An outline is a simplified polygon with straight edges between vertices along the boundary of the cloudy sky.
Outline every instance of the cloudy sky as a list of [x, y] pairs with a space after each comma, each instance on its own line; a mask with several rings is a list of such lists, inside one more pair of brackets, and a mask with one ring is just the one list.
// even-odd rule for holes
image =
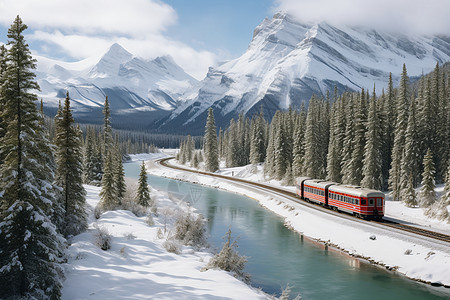
[[208, 67], [220, 61], [237, 57], [245, 51], [251, 38], [255, 27], [266, 17], [271, 17], [277, 10], [283, 10], [306, 22], [326, 21], [337, 24], [362, 25], [385, 29], [395, 29], [408, 33], [416, 32], [424, 34], [437, 33], [450, 35], [450, 0], [300, 0], [132, 0], [122, 1], [100, 0], [80, 0], [72, 1], [50, 0], [0, 0], [0, 43], [6, 43], [7, 29], [18, 13], [29, 27], [26, 37], [34, 53], [42, 56], [69, 61], [79, 60], [104, 53], [113, 43], [117, 42], [134, 54], [146, 58], [150, 58], [170, 54], [188, 73], [201, 80], [206, 73]]

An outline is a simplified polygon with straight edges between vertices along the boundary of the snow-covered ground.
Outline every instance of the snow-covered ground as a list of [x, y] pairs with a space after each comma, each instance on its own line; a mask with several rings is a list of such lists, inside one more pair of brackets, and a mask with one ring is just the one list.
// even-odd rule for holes
[[[62, 293], [62, 299], [266, 299], [262, 293], [253, 289], [226, 272], [217, 270], [200, 271], [206, 264], [211, 257], [210, 253], [194, 251], [192, 247], [183, 247], [180, 255], [170, 253], [162, 246], [166, 238], [160, 239], [157, 235], [158, 228], [164, 228], [164, 218], [162, 214], [158, 217], [154, 217], [155, 225], [151, 226], [147, 225], [145, 221], [146, 217], [137, 217], [129, 211], [121, 210], [104, 212], [99, 220], [94, 219], [93, 210], [99, 201], [100, 188], [92, 186], [85, 186], [87, 193], [87, 201], [89, 209], [89, 230], [73, 238], [67, 253], [69, 261], [65, 264], [66, 276]], [[94, 226], [106, 229], [112, 237], [112, 248], [104, 252], [95, 245], [95, 234], [96, 230]], [[152, 190], [152, 199], [156, 199], [159, 211], [169, 208], [174, 210], [179, 209], [181, 203], [176, 203], [167, 197], [164, 193]], [[149, 159], [157, 157], [157, 155], [140, 155], [133, 159]]]
[[[146, 164], [149, 173], [159, 176], [163, 176], [202, 184], [244, 194], [257, 200], [263, 206], [284, 217], [287, 225], [309, 237], [322, 241], [346, 251], [352, 255], [364, 258], [391, 269], [396, 270], [410, 278], [426, 282], [439, 283], [450, 286], [450, 248], [448, 244], [442, 243], [436, 243], [425, 238], [420, 238], [379, 227], [370, 226], [362, 222], [358, 222], [322, 213], [289, 200], [283, 196], [260, 190], [244, 184], [239, 184], [216, 178], [178, 171], [162, 167], [149, 160]], [[450, 233], [450, 224], [430, 219], [424, 216], [420, 209], [403, 209], [402, 204], [387, 202], [387, 216], [438, 229], [443, 232]], [[223, 169], [220, 174], [237, 176], [251, 180], [263, 181], [261, 167], [246, 166], [241, 168]], [[269, 181], [273, 185], [281, 185], [275, 181]], [[286, 189], [294, 190], [293, 186]], [[375, 241], [369, 238], [375, 236]]]

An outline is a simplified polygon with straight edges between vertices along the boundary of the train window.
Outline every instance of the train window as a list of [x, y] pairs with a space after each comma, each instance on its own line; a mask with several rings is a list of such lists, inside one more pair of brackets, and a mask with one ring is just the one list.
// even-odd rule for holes
[[377, 206], [380, 207], [383, 205], [383, 199], [381, 198], [377, 198]]
[[359, 205], [359, 200], [357, 198], [355, 201], [356, 206], [357, 205]]
[[369, 198], [369, 206], [373, 206], [374, 204], [374, 199], [373, 198]]
[[366, 200], [362, 199], [361, 201], [361, 205], [366, 205]]

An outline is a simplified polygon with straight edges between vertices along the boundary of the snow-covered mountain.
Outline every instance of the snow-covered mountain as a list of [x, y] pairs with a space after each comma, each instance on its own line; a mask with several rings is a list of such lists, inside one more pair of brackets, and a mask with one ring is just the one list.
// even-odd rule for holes
[[341, 91], [348, 90], [372, 89], [375, 83], [378, 91], [387, 86], [389, 71], [395, 76], [401, 73], [403, 63], [406, 63], [409, 76], [417, 76], [432, 70], [437, 62], [442, 63], [450, 61], [450, 37], [426, 37], [384, 33], [364, 28], [335, 27], [325, 23], [311, 24], [304, 24], [283, 13], [278, 13], [271, 19], [266, 19], [255, 29], [253, 38], [246, 52], [238, 58], [225, 63], [217, 67], [211, 67], [205, 79], [194, 89], [184, 96], [186, 100], [167, 117], [158, 123], [163, 130], [186, 128], [186, 132], [195, 133], [202, 133], [208, 108], [213, 106], [217, 125], [222, 127], [226, 126], [231, 118], [242, 112], [251, 115], [259, 110], [262, 105], [268, 118], [278, 109], [286, 109], [291, 105], [298, 108], [303, 101], [308, 101], [313, 94], [323, 95], [328, 90], [333, 91], [335, 85]]
[[160, 57], [153, 60], [146, 60], [135, 56], [128, 52], [118, 44], [114, 44], [101, 58], [91, 58], [80, 62], [70, 63], [56, 61], [37, 56], [38, 62], [37, 79], [42, 91], [38, 95], [43, 98], [47, 111], [54, 113], [60, 100], [65, 98], [66, 91], [69, 91], [75, 116], [79, 122], [95, 122], [101, 120], [101, 111], [107, 94], [116, 124], [120, 123], [126, 127], [126, 123], [132, 127], [136, 125], [143, 127], [168, 114], [178, 106], [178, 102], [185, 91], [191, 88], [199, 82], [189, 75], [168, 56]]

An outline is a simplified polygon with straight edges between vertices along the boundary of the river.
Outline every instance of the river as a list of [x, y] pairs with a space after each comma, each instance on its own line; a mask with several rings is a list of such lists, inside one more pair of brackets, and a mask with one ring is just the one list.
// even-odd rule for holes
[[[269, 294], [280, 295], [281, 287], [292, 286], [292, 296], [300, 294], [303, 299], [383, 299], [404, 299], [413, 300], [450, 299], [450, 291], [442, 287], [437, 288], [413, 281], [361, 260], [353, 258], [342, 252], [311, 240], [285, 227], [282, 218], [260, 206], [256, 200], [238, 194], [165, 178], [148, 175], [148, 183], [152, 188], [165, 191], [175, 197], [181, 198], [189, 203], [208, 219], [209, 242], [213, 249], [221, 249], [225, 233], [231, 227], [233, 237], [238, 237], [239, 253], [248, 257], [245, 271], [251, 275], [252, 285], [261, 289]], [[124, 164], [126, 177], [138, 179], [140, 165], [132, 162]]]

